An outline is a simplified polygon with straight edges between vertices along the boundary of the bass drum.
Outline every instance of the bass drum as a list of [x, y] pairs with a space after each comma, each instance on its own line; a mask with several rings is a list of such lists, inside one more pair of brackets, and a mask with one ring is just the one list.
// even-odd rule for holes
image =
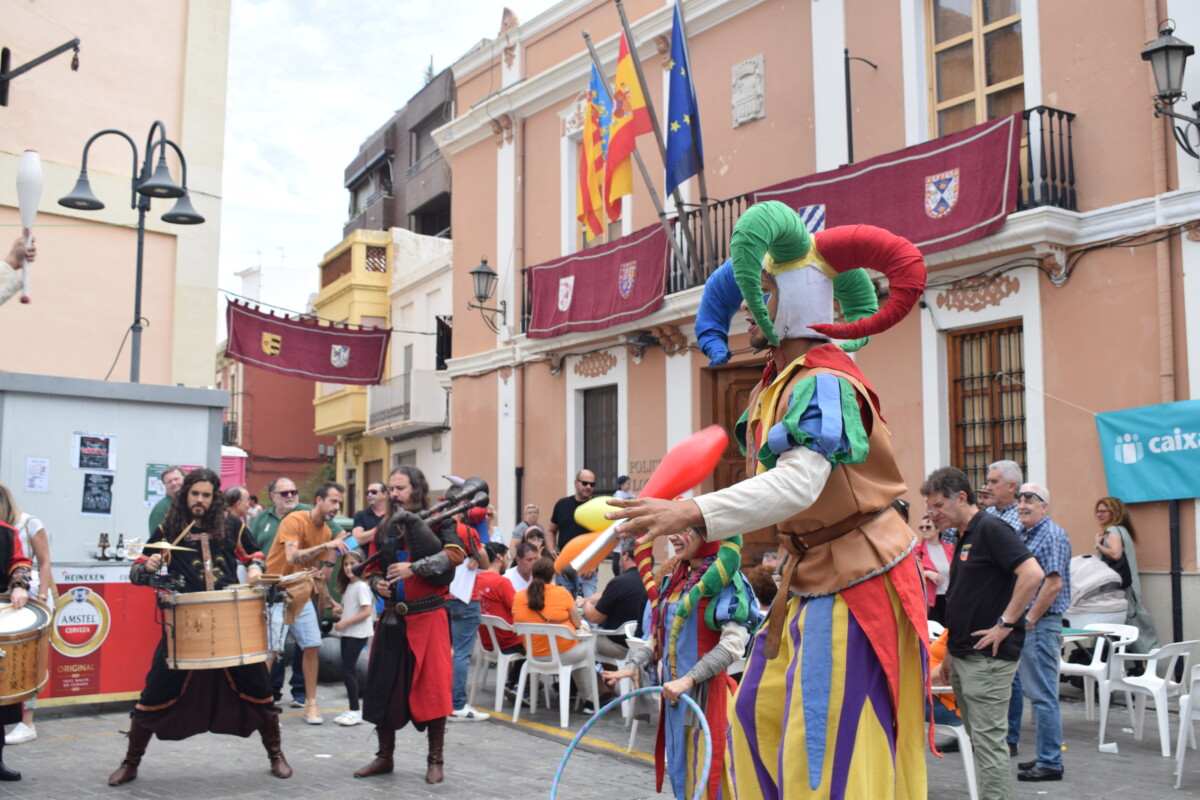
[[188, 670], [223, 668], [265, 662], [268, 656], [265, 610], [265, 593], [263, 589], [238, 586], [220, 590], [161, 596], [159, 601], [164, 610], [164, 634], [167, 646], [167, 666], [173, 669]]
[[48, 661], [51, 627], [53, 613], [47, 605], [32, 599], [21, 609], [15, 610], [10, 606], [8, 594], [0, 594], [0, 706], [10, 705], [24, 701], [38, 694], [47, 685], [49, 674]]

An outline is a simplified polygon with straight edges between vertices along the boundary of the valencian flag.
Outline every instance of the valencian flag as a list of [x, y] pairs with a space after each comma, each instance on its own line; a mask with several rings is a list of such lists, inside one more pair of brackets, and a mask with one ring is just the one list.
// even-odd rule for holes
[[675, 7], [671, 48], [668, 111], [668, 128], [666, 142], [666, 194], [671, 195], [676, 187], [703, 169], [703, 156], [698, 107], [691, 75], [690, 62], [680, 6], [677, 1]]
[[579, 161], [577, 196], [577, 219], [589, 229], [591, 238], [598, 236], [604, 231], [603, 216], [603, 191], [605, 160], [611, 116], [603, 80], [593, 65], [585, 113], [584, 128]]
[[367, 385], [378, 384], [382, 380], [391, 329], [337, 327], [311, 320], [283, 317], [231, 300], [227, 304], [228, 356], [234, 360], [286, 375], [331, 383]]
[[625, 36], [622, 31], [613, 94], [612, 122], [610, 132], [605, 174], [605, 193], [606, 205], [609, 221], [620, 219], [621, 209], [620, 197], [633, 193], [632, 165], [631, 158], [636, 146], [636, 136], [652, 131], [652, 125], [646, 105], [643, 90], [638, 79]]

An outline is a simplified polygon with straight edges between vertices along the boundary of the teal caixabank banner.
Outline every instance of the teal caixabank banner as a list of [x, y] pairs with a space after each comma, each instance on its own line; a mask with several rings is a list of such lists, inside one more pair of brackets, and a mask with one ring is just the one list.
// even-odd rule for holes
[[1147, 502], [1200, 497], [1200, 400], [1195, 400], [1140, 407], [1097, 414], [1096, 422], [1109, 492], [1127, 503]]

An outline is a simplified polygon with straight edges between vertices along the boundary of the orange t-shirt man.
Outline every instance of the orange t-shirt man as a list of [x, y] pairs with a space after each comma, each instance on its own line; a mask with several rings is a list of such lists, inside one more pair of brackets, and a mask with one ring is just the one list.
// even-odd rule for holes
[[308, 510], [297, 510], [287, 515], [280, 524], [277, 534], [266, 559], [266, 571], [273, 574], [286, 575], [306, 569], [311, 565], [289, 563], [285, 551], [285, 544], [289, 542], [296, 543], [299, 550], [311, 548], [331, 541], [332, 533], [328, 525], [322, 521], [319, 527], [312, 521], [312, 512]]

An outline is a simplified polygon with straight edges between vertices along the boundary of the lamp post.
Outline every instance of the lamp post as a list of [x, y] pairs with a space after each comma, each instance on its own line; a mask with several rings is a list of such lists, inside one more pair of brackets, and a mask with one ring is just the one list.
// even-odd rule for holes
[[[1141, 52], [1142, 61], [1150, 61], [1157, 89], [1154, 99], [1155, 117], [1168, 116], [1185, 122], [1183, 126], [1173, 125], [1173, 132], [1177, 142], [1184, 151], [1194, 158], [1200, 159], [1200, 153], [1191, 143], [1190, 132], [1194, 129], [1200, 132], [1200, 117], [1190, 117], [1173, 111], [1171, 106], [1186, 96], [1182, 86], [1186, 61], [1195, 51], [1194, 47], [1174, 36], [1174, 24], [1172, 20], [1166, 20], [1160, 24], [1160, 37]], [[1191, 105], [1193, 112], [1200, 116], [1200, 101]]]
[[[80, 173], [74, 189], [58, 201], [60, 205], [78, 210], [91, 211], [103, 209], [105, 205], [92, 192], [87, 173], [88, 150], [97, 139], [107, 134], [114, 134], [123, 138], [130, 144], [132, 151], [131, 206], [138, 210], [136, 273], [134, 308], [134, 318], [132, 326], [130, 382], [139, 383], [142, 322], [141, 309], [145, 222], [152, 198], [175, 198], [176, 202], [170, 211], [161, 216], [164, 221], [176, 224], [202, 224], [205, 220], [192, 206], [188, 197], [186, 178], [187, 174], [186, 160], [178, 145], [166, 137], [164, 123], [155, 120], [149, 131], [140, 172], [138, 166], [138, 150], [132, 138], [123, 131], [112, 129], [103, 130], [90, 137], [83, 150]], [[171, 177], [166, 161], [165, 151], [168, 146], [179, 156], [182, 172], [182, 185], [176, 184]], [[157, 165], [152, 168], [152, 160], [157, 150], [158, 156]], [[157, 130], [159, 139], [153, 139]]]
[[[467, 303], [468, 309], [479, 309], [484, 322], [493, 333], [499, 333], [499, 326], [506, 324], [506, 303], [503, 299], [498, 302], [499, 308], [489, 308], [482, 304], [490, 300], [495, 289], [498, 279], [497, 273], [488, 265], [486, 255], [479, 266], [469, 272], [473, 282], [474, 296], [477, 304]], [[500, 323], [496, 322], [498, 315]]]

